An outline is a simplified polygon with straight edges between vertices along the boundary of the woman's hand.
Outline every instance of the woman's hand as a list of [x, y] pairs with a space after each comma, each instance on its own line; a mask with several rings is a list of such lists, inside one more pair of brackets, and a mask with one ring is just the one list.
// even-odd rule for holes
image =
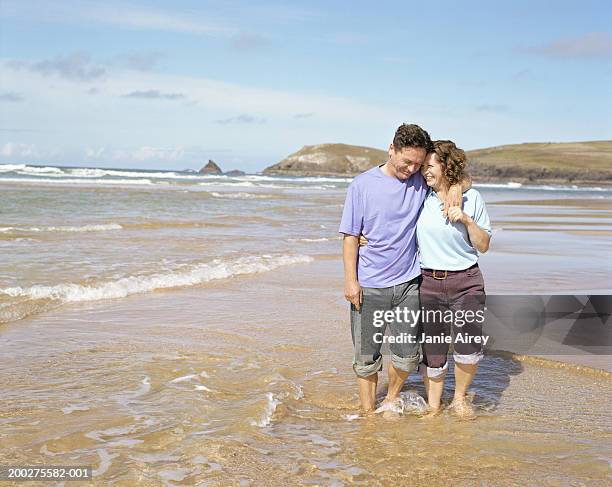
[[364, 246], [367, 246], [368, 242], [368, 240], [362, 235], [360, 235], [359, 238], [359, 245], [360, 247]]
[[447, 216], [450, 222], [454, 223], [457, 222], [464, 223], [462, 224], [467, 225], [469, 217], [459, 206], [451, 206], [448, 210]]
[[471, 189], [472, 185], [472, 181], [470, 176], [464, 173], [463, 179], [457, 183], [450, 186], [448, 190], [447, 195], [444, 201], [444, 206], [443, 213], [445, 217], [448, 217], [448, 212], [449, 208], [455, 206], [462, 207], [463, 201], [463, 193]]
[[463, 200], [462, 188], [460, 184], [456, 184], [449, 187], [444, 203], [443, 215], [448, 218], [448, 213], [451, 207], [457, 207], [461, 208]]
[[478, 252], [483, 253], [487, 252], [489, 248], [490, 238], [489, 234], [486, 231], [479, 227], [473, 219], [459, 207], [455, 206], [448, 209], [448, 218], [451, 223], [459, 222], [464, 224], [467, 230], [470, 241], [472, 245]]

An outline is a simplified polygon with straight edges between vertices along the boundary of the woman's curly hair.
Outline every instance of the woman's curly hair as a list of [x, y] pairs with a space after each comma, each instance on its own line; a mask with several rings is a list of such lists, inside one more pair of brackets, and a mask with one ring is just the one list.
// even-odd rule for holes
[[454, 142], [447, 140], [439, 140], [433, 142], [433, 152], [437, 155], [439, 160], [443, 167], [443, 173], [450, 185], [456, 184], [464, 178], [467, 159], [465, 152], [456, 146]]

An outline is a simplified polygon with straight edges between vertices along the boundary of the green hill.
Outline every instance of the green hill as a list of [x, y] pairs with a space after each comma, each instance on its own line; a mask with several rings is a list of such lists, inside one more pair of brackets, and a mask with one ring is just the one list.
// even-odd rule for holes
[[[595, 183], [612, 184], [612, 141], [589, 141], [566, 143], [529, 143], [499, 146], [469, 151], [469, 171], [475, 181], [562, 183]], [[335, 175], [350, 176], [355, 175], [387, 160], [387, 151], [372, 148], [342, 144], [322, 144], [311, 146], [306, 146], [276, 164], [265, 169], [263, 173], [274, 174], [311, 175]]]
[[311, 175], [355, 175], [387, 160], [388, 156], [387, 151], [366, 147], [343, 144], [319, 144], [321, 145], [306, 146], [276, 164], [265, 169], [263, 173], [274, 174]]
[[470, 172], [476, 180], [481, 179], [504, 179], [513, 178], [527, 181], [556, 180], [567, 182], [603, 182], [612, 184], [612, 141], [589, 141], [587, 142], [559, 143], [530, 143], [507, 145], [475, 150], [468, 152]]

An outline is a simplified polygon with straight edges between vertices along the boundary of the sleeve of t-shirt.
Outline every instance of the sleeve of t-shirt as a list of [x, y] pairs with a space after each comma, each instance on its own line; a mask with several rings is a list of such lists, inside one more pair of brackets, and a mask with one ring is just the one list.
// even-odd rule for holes
[[351, 183], [348, 188], [339, 229], [339, 233], [341, 233], [356, 236], [360, 236], [363, 226], [363, 209], [362, 200], [359, 189], [354, 183]]
[[478, 191], [476, 192], [475, 207], [475, 214], [473, 218], [475, 222], [478, 226], [484, 230], [491, 236], [492, 232], [491, 224], [484, 200]]
[[424, 177], [419, 170], [415, 175], [415, 189], [417, 189], [416, 193], [419, 199], [418, 204], [420, 205], [419, 214], [422, 209], [423, 204], [431, 189], [427, 184]]

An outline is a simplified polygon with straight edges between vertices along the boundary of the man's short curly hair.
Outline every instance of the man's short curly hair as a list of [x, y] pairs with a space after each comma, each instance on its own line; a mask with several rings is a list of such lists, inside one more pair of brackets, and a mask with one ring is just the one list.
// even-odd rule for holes
[[396, 151], [400, 151], [405, 148], [415, 147], [416, 148], [423, 148], [428, 152], [433, 150], [432, 142], [428, 133], [418, 125], [414, 124], [402, 124], [396, 131], [393, 140], [393, 146]]
[[443, 173], [450, 185], [456, 184], [464, 178], [465, 169], [467, 164], [467, 158], [465, 152], [456, 146], [454, 142], [447, 140], [439, 140], [433, 142], [433, 152], [437, 155], [439, 160], [443, 167]]

